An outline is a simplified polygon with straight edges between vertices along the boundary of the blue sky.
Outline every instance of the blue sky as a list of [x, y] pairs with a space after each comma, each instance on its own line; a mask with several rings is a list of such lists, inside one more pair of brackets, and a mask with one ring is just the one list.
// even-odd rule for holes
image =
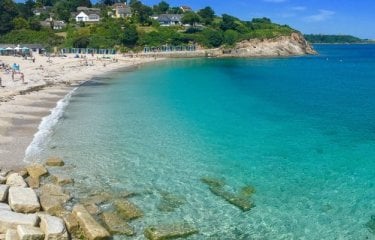
[[[228, 1], [220, 0], [165, 0], [172, 6], [176, 6], [187, 5], [196, 10], [200, 9], [206, 6], [211, 6], [218, 15], [225, 13], [238, 17], [243, 20], [250, 20], [255, 17], [268, 17], [275, 22], [288, 25], [305, 33], [340, 34], [349, 34], [363, 38], [375, 39], [375, 0], [279, 0], [232, 0]], [[158, 3], [162, 0], [140, 0], [147, 5], [153, 5]]]

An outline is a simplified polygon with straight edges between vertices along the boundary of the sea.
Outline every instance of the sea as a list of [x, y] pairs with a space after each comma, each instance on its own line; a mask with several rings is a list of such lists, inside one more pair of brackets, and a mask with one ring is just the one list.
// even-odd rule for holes
[[[283, 58], [236, 58], [220, 59], [212, 58], [168, 60], [111, 73], [105, 77], [95, 78], [74, 90], [58, 103], [50, 116], [44, 119], [26, 153], [26, 161], [41, 161], [49, 156], [58, 156], [65, 160], [65, 173], [76, 180], [71, 192], [77, 201], [98, 192], [107, 192], [115, 196], [121, 193], [134, 193], [127, 199], [142, 209], [144, 216], [129, 223], [137, 231], [134, 237], [118, 236], [114, 239], [145, 239], [143, 232], [146, 227], [184, 223], [196, 227], [200, 232], [185, 239], [351, 239], [356, 240], [375, 239], [375, 45], [315, 45], [318, 55]], [[253, 205], [245, 212], [222, 195], [236, 197]], [[210, 183], [220, 188], [222, 194], [215, 194]], [[100, 208], [109, 210], [114, 206], [105, 202]]]

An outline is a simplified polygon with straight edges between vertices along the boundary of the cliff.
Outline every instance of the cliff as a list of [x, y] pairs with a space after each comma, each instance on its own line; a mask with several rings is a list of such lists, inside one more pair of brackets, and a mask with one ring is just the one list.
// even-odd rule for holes
[[305, 39], [301, 33], [293, 33], [289, 36], [283, 36], [271, 39], [252, 39], [243, 41], [238, 43], [231, 49], [224, 48], [210, 49], [200, 49], [196, 51], [188, 52], [159, 52], [141, 53], [142, 56], [151, 56], [169, 58], [178, 58], [201, 57], [275, 57], [308, 55], [317, 53]]

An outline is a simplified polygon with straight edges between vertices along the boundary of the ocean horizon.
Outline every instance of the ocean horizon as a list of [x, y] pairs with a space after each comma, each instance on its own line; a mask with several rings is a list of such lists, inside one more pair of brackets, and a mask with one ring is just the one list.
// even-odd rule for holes
[[[44, 159], [50, 156], [58, 156], [64, 159], [69, 169], [64, 171], [76, 180], [71, 190], [76, 202], [95, 192], [117, 193], [126, 191], [137, 193], [130, 199], [145, 212], [144, 217], [130, 222], [137, 234], [133, 237], [115, 236], [115, 239], [144, 239], [143, 229], [149, 225], [186, 222], [196, 227], [200, 232], [185, 239], [375, 239], [374, 230], [368, 224], [375, 212], [375, 45], [319, 45], [314, 46], [320, 55], [284, 58], [234, 59], [191, 59], [169, 60], [141, 66], [137, 69], [115, 72], [105, 77], [92, 79], [67, 95], [43, 123], [27, 151], [26, 160]], [[250, 201], [255, 205], [248, 211], [244, 211], [212, 192], [204, 179], [220, 183], [223, 191]], [[103, 203], [101, 210], [110, 210], [113, 206]]]

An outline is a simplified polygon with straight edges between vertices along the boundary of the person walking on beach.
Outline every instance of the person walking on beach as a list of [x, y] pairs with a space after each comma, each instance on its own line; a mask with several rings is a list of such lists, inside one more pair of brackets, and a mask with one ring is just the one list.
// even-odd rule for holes
[[6, 87], [2, 85], [2, 78], [0, 76], [0, 87], [3, 87], [1, 88]]

